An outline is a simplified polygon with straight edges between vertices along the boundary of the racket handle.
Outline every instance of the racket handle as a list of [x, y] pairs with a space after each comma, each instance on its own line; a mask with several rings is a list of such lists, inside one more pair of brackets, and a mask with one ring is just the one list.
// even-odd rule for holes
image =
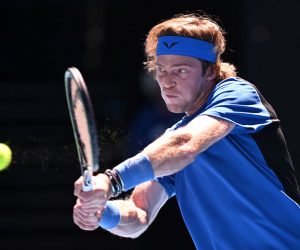
[[88, 170], [85, 170], [83, 174], [83, 180], [82, 191], [87, 192], [92, 190], [93, 188], [92, 184], [92, 180], [90, 174]]

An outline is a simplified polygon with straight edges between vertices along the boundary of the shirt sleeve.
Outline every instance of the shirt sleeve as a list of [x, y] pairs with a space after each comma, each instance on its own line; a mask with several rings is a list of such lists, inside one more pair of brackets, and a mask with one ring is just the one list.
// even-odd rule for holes
[[163, 186], [169, 198], [173, 197], [175, 194], [175, 177], [174, 175], [170, 175], [170, 176], [159, 177], [155, 179], [158, 182]]
[[240, 133], [254, 133], [260, 130], [265, 126], [272, 122], [270, 115], [266, 108], [263, 104], [257, 91], [253, 85], [245, 81], [230, 80], [219, 83], [215, 89], [209, 98], [208, 103], [201, 115], [209, 115], [221, 118], [232, 122], [237, 124], [231, 133], [235, 134]]

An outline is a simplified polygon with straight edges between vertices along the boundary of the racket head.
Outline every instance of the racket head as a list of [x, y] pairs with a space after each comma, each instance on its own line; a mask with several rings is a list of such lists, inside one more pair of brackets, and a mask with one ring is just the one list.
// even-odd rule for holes
[[[66, 94], [69, 113], [71, 120], [75, 141], [82, 175], [85, 176], [87, 175], [92, 176], [94, 172], [99, 171], [99, 150], [97, 130], [93, 108], [90, 96], [87, 87], [83, 78], [79, 70], [74, 67], [69, 67], [65, 72], [65, 88]], [[85, 181], [89, 182], [88, 177]], [[89, 185], [88, 183], [85, 184]]]

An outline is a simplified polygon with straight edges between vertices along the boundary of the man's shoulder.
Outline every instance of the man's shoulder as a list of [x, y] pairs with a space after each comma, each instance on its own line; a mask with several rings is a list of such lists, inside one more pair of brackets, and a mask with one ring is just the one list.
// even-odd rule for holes
[[233, 86], [244, 85], [253, 85], [253, 84], [246, 80], [240, 77], [229, 77], [231, 78], [227, 78], [220, 81], [216, 84], [216, 87]]
[[212, 91], [213, 96], [214, 95], [218, 95], [218, 94], [223, 92], [230, 93], [237, 93], [242, 92], [244, 93], [249, 92], [253, 93], [255, 91], [256, 87], [254, 84], [242, 78], [238, 77], [230, 77], [232, 78], [227, 78], [217, 83]]

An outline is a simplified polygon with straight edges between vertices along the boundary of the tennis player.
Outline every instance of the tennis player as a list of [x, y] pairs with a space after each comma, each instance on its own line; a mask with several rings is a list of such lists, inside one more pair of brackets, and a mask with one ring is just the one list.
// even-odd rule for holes
[[[145, 43], [145, 50], [147, 57], [146, 67], [158, 82], [162, 97], [169, 111], [176, 113], [185, 113], [184, 117], [160, 137], [138, 154], [102, 174], [93, 177], [94, 190], [86, 193], [81, 191], [82, 177], [76, 181], [74, 193], [78, 198], [74, 208], [74, 222], [83, 230], [94, 230], [99, 226], [116, 235], [133, 238], [137, 237], [145, 231], [153, 221], [164, 204], [172, 197], [176, 197], [182, 216], [197, 249], [279, 249], [300, 250], [300, 193], [293, 166], [277, 115], [272, 107], [253, 84], [237, 76], [235, 68], [232, 64], [222, 62], [221, 56], [225, 49], [224, 33], [220, 26], [211, 18], [194, 14], [185, 15], [181, 14], [158, 24], [150, 30]], [[127, 200], [109, 199], [133, 188], [135, 189]]]

